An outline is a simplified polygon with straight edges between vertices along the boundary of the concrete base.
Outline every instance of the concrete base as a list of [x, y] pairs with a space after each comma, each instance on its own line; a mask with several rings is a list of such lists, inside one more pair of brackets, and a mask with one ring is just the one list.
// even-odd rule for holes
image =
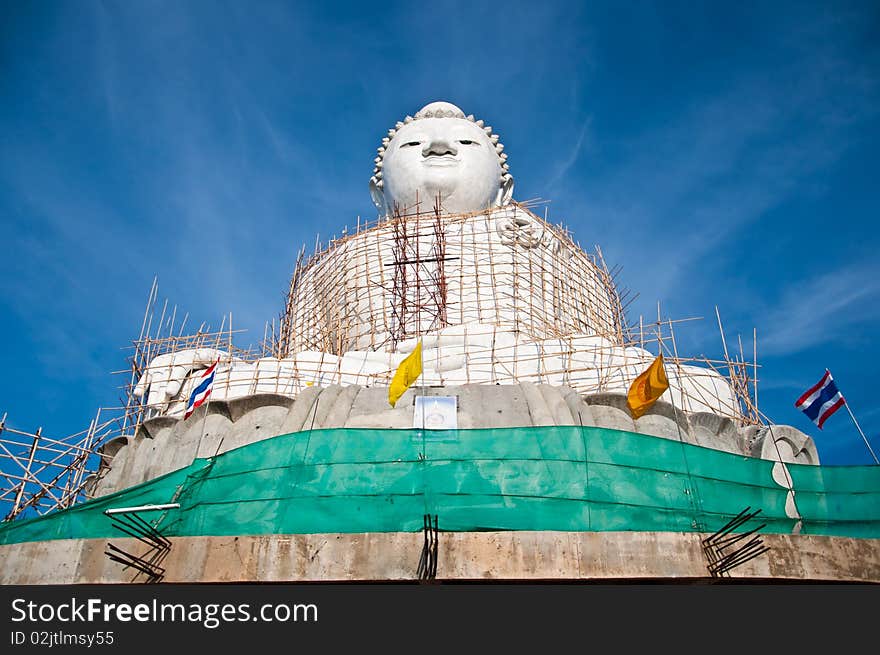
[[[441, 533], [439, 539], [437, 579], [452, 581], [479, 580], [660, 580], [665, 581], [710, 579], [700, 541], [705, 535], [693, 533], [623, 532], [520, 532]], [[177, 537], [164, 562], [167, 582], [352, 581], [414, 581], [424, 540], [422, 533], [369, 533], [202, 537]], [[880, 583], [880, 540], [772, 534], [761, 536], [770, 551], [731, 571], [730, 577], [744, 580], [865, 582]], [[0, 584], [74, 584], [143, 582], [104, 555], [107, 540], [61, 540], [0, 546]], [[146, 546], [131, 539], [113, 539], [113, 544], [140, 555]]]

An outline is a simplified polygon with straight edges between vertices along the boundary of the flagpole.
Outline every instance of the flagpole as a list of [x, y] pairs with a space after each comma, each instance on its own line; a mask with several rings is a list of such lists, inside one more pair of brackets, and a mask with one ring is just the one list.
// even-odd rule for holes
[[[208, 415], [208, 411], [211, 397], [213, 393], [213, 381], [209, 390], [209, 393], [204, 404], [205, 412], [203, 419], [203, 424], [201, 430], [200, 439], [200, 443], [205, 438], [206, 423]], [[215, 366], [219, 365], [219, 356], [215, 363]], [[217, 452], [215, 452], [215, 457], [219, 450], [220, 446], [218, 443]], [[214, 373], [216, 374], [217, 371], [215, 367]], [[222, 437], [221, 440], [222, 443]]]
[[[209, 394], [204, 405], [205, 413], [203, 418], [203, 422], [201, 430], [200, 439], [200, 443], [204, 439], [207, 419], [210, 400], [211, 394]], [[212, 387], [211, 391], [212, 393], [213, 389]]]
[[876, 464], [880, 464], [876, 455], [870, 445], [866, 437], [849, 406], [848, 402], [845, 399], [844, 404], [856, 427], [863, 439]]
[[422, 346], [419, 350], [420, 360], [420, 367], [421, 371], [420, 374], [422, 383], [421, 387], [423, 402], [421, 403], [422, 409], [422, 418], [421, 425], [422, 435], [424, 439], [425, 421], [425, 412], [426, 396], [425, 391], [424, 360], [423, 354], [424, 350], [423, 344], [420, 336], [420, 342]]
[[[666, 363], [663, 356], [662, 323], [660, 301], [657, 302], [657, 326], [658, 356], [666, 382], [667, 388], [664, 392], [669, 391], [669, 401], [673, 409], [674, 421], [676, 425], [682, 456], [682, 460], [685, 466], [688, 481], [691, 487], [685, 490], [693, 511], [692, 527], [701, 531], [704, 527], [701, 520], [701, 511], [698, 507], [697, 489], [691, 474], [685, 447], [686, 442], [683, 436], [677, 408], [674, 401], [674, 391], [669, 381], [669, 377], [666, 370]], [[682, 389], [680, 377], [676, 374], [676, 381], [680, 390]], [[672, 325], [670, 321], [670, 330], [672, 330]], [[659, 395], [656, 400], [660, 399]]]

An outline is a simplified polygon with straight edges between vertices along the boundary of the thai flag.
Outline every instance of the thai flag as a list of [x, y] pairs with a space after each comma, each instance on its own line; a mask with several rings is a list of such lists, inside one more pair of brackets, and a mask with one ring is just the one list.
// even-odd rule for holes
[[825, 374], [818, 383], [808, 390], [796, 401], [795, 406], [802, 411], [821, 429], [825, 421], [835, 412], [845, 404], [845, 400], [835, 384], [830, 372], [826, 369]]
[[186, 420], [193, 413], [195, 409], [203, 404], [207, 400], [211, 393], [216, 367], [219, 360], [203, 373], [201, 382], [193, 391], [189, 399], [184, 418]]

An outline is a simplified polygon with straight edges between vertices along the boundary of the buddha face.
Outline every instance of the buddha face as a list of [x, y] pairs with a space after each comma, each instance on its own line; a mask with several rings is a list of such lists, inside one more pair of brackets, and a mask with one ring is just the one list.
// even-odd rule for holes
[[[508, 176], [505, 181], [497, 149], [482, 127], [467, 119], [447, 116], [418, 118], [418, 113], [417, 118], [399, 128], [385, 148], [382, 164], [382, 185], [371, 184], [373, 199], [381, 213], [393, 214], [396, 209], [403, 213], [414, 211], [416, 203], [420, 203], [419, 211], [431, 211], [439, 194], [443, 212], [449, 213], [465, 213], [502, 205], [508, 201], [512, 192], [512, 179]], [[436, 103], [425, 108], [440, 105], [446, 107], [447, 103]]]

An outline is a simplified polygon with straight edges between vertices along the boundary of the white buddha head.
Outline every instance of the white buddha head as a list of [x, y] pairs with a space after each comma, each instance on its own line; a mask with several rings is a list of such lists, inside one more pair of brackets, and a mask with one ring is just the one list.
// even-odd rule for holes
[[471, 115], [466, 117], [460, 108], [446, 102], [434, 102], [425, 106], [413, 117], [408, 116], [389, 131], [378, 151], [370, 187], [372, 199], [381, 215], [414, 210], [417, 202], [421, 202], [420, 211], [430, 211], [439, 195], [443, 212], [449, 213], [466, 213], [506, 205], [512, 198], [513, 180], [498, 136]]

